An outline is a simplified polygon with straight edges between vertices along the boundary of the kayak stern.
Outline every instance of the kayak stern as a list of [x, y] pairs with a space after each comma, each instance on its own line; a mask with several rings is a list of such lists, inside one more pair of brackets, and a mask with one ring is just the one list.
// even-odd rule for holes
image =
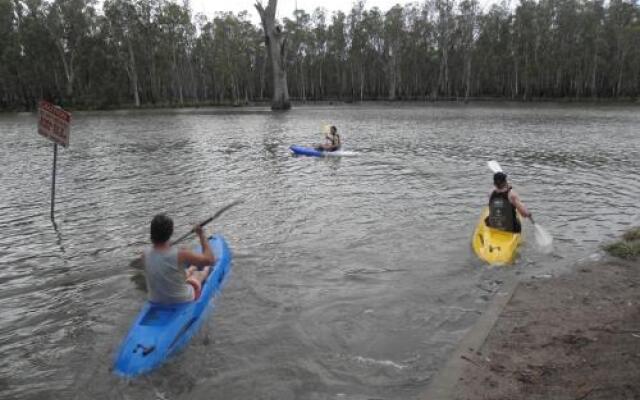
[[472, 246], [477, 256], [481, 259], [492, 265], [508, 265], [513, 263], [517, 255], [518, 248], [522, 240], [521, 233], [516, 233], [498, 230], [487, 226], [485, 220], [489, 213], [488, 206], [483, 211], [474, 232], [472, 240]]

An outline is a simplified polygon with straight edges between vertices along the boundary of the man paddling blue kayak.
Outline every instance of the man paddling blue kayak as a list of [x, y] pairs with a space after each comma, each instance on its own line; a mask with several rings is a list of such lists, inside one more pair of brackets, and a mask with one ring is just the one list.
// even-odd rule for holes
[[[206, 240], [202, 227], [219, 217], [224, 212], [242, 201], [236, 201], [218, 210], [215, 214], [175, 241], [169, 242], [173, 229], [173, 221], [165, 215], [156, 215], [151, 224], [151, 235], [152, 247], [145, 251], [143, 261], [149, 293], [149, 300], [143, 306], [122, 343], [114, 361], [114, 372], [118, 375], [129, 378], [150, 372], [186, 346], [202, 325], [209, 311], [213, 309], [213, 296], [219, 293], [231, 269], [232, 254], [224, 238], [220, 235], [212, 236]], [[177, 248], [176, 244], [187, 238], [192, 233], [197, 233], [201, 245], [191, 251]]]
[[156, 303], [163, 304], [180, 303], [199, 299], [202, 288], [202, 284], [209, 274], [211, 265], [216, 261], [205, 234], [203, 226], [196, 225], [193, 230], [198, 237], [203, 253], [198, 253], [171, 245], [169, 240], [173, 232], [173, 220], [165, 214], [158, 214], [152, 220], [150, 230], [152, 246], [144, 251], [143, 258], [149, 300]]

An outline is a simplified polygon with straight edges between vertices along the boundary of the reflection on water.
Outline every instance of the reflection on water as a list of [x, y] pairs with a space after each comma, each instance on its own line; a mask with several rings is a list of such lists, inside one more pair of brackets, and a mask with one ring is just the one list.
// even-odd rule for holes
[[[0, 156], [7, 167], [0, 169], [0, 298], [0, 397], [5, 398], [226, 398], [415, 398], [509, 275], [558, 273], [598, 249], [599, 243], [640, 222], [637, 211], [640, 162], [639, 112], [631, 107], [500, 106], [439, 105], [423, 107], [366, 106], [301, 108], [276, 115], [261, 109], [153, 111], [75, 114], [70, 148], [59, 152], [55, 227], [48, 218], [51, 146], [35, 133], [35, 116], [0, 116]], [[129, 265], [147, 241], [149, 219], [159, 211], [174, 216], [177, 236], [235, 197], [247, 200], [213, 223], [213, 230], [225, 233], [235, 253], [234, 270], [212, 318], [183, 354], [152, 375], [126, 383], [109, 372], [113, 354], [145, 297], [136, 287], [141, 275]], [[517, 265], [509, 269], [488, 269], [470, 251], [470, 235], [492, 184], [487, 159], [498, 159], [538, 221], [555, 235], [555, 252], [544, 256], [527, 242]], [[341, 159], [292, 158], [287, 151], [289, 144], [318, 143], [323, 124], [337, 124], [348, 150], [358, 150], [360, 156]]]

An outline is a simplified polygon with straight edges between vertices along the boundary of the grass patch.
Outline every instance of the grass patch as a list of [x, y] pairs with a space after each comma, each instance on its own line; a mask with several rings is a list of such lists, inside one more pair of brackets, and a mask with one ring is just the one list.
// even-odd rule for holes
[[624, 233], [621, 240], [609, 244], [604, 246], [604, 250], [613, 256], [629, 260], [634, 260], [640, 257], [640, 228], [634, 228]]
[[628, 231], [624, 233], [623, 238], [623, 240], [631, 242], [634, 241], [640, 241], [640, 228], [636, 228]]

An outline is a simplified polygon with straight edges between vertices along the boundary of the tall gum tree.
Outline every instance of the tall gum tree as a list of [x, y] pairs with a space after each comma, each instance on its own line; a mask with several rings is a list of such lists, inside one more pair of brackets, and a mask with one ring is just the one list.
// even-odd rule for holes
[[137, 22], [137, 13], [134, 4], [129, 0], [109, 0], [104, 3], [103, 7], [109, 28], [111, 37], [114, 39], [118, 58], [123, 66], [129, 78], [135, 107], [140, 107], [140, 102], [138, 76], [136, 62], [136, 58], [132, 41], [138, 35], [135, 31]]
[[95, 26], [95, 13], [92, 0], [56, 0], [48, 5], [48, 10], [46, 26], [55, 44], [58, 51], [60, 60], [63, 66], [65, 79], [65, 95], [67, 102], [73, 103], [75, 83], [79, 66], [77, 62], [82, 42], [88, 38], [91, 34], [92, 26]]
[[272, 67], [273, 85], [272, 110], [287, 110], [291, 108], [287, 83], [287, 76], [285, 66], [287, 41], [286, 36], [281, 25], [277, 24], [275, 16], [277, 4], [277, 0], [269, 0], [266, 9], [263, 5], [261, 1], [256, 2], [255, 7], [259, 14], [261, 19], [265, 37], [265, 41], [271, 62]]

